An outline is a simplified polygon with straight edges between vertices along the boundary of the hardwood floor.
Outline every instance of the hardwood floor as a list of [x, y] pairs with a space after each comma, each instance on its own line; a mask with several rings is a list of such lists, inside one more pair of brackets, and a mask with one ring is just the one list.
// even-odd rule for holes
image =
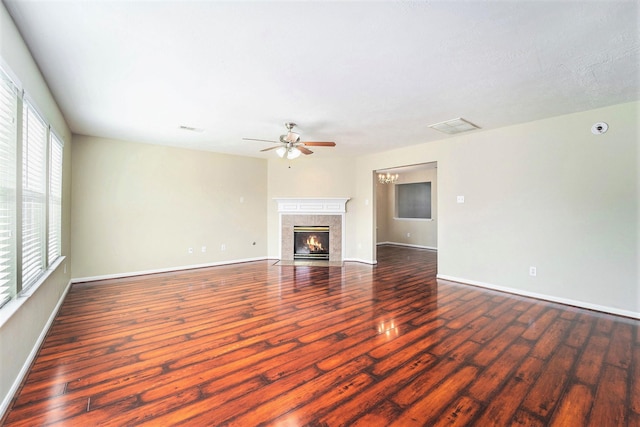
[[110, 425], [349, 426], [410, 426], [415, 425], [640, 426], [640, 330], [638, 321], [443, 281], [435, 280], [436, 254], [430, 251], [395, 247], [379, 247], [378, 266], [346, 262], [343, 267], [281, 266], [265, 261], [74, 285], [66, 298], [27, 377], [4, 420], [5, 426], [75, 425], [82, 426]]

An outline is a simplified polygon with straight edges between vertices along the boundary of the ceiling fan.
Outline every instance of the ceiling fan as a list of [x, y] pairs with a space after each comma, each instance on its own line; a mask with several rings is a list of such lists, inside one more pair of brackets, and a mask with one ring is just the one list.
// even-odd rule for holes
[[275, 149], [277, 154], [281, 157], [286, 157], [288, 159], [294, 159], [303, 154], [308, 155], [314, 153], [306, 147], [313, 146], [319, 146], [334, 147], [336, 142], [308, 142], [300, 140], [300, 135], [292, 130], [297, 125], [292, 122], [286, 122], [285, 125], [287, 133], [280, 136], [278, 141], [250, 138], [243, 138], [243, 140], [270, 142], [275, 143], [280, 145], [260, 150], [261, 151], [267, 151]]

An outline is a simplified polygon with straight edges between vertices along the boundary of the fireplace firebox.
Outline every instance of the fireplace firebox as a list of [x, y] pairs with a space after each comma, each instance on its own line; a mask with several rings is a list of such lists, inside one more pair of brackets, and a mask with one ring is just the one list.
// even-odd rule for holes
[[329, 260], [329, 226], [294, 226], [294, 259]]

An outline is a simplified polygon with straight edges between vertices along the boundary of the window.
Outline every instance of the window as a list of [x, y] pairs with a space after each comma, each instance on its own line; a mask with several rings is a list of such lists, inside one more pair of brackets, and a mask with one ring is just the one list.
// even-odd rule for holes
[[17, 125], [17, 89], [0, 70], [0, 306], [4, 305], [15, 292], [16, 274], [16, 151]]
[[60, 139], [51, 131], [50, 137], [49, 174], [48, 209], [48, 245], [47, 266], [50, 266], [61, 254], [61, 231], [62, 209], [62, 165], [63, 145]]
[[0, 68], [0, 307], [17, 295], [37, 282], [61, 255], [62, 187], [63, 142], [52, 130], [33, 105], [21, 93]]
[[22, 189], [22, 290], [26, 289], [35, 282], [45, 268], [45, 250], [46, 206], [46, 186], [47, 130], [46, 124], [29, 104], [25, 101], [23, 111]]
[[399, 184], [395, 184], [396, 204], [396, 217], [406, 219], [431, 219], [431, 182], [417, 182], [419, 183]]

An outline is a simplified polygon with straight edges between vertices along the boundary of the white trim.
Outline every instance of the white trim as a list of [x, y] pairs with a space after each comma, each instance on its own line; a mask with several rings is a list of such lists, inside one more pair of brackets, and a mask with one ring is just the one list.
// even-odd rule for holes
[[433, 247], [429, 246], [412, 244], [393, 242], [379, 242], [375, 245], [379, 246], [382, 245], [389, 245], [402, 246], [415, 248], [432, 250], [437, 251], [437, 247]]
[[346, 213], [346, 203], [351, 198], [274, 198], [278, 205], [278, 212], [285, 213], [312, 214], [327, 214]]
[[165, 268], [141, 271], [110, 274], [106, 275], [75, 278], [71, 278], [71, 283], [77, 283], [97, 281], [145, 275], [178, 271], [187, 270], [210, 267], [256, 261], [271, 259], [266, 256], [263, 257], [259, 257], [217, 262], [200, 264]]
[[43, 273], [33, 284], [23, 291], [19, 293], [0, 308], [0, 329], [40, 287], [44, 283], [48, 280], [54, 272], [67, 257], [63, 255], [57, 258]]
[[393, 220], [400, 221], [418, 221], [427, 222], [434, 221], [434, 219], [432, 218], [414, 218], [396, 217], [394, 215]]
[[355, 262], [367, 264], [371, 265], [375, 265], [377, 264], [377, 260], [368, 260], [353, 258], [346, 258], [342, 261], [347, 262]]
[[485, 288], [538, 299], [586, 309], [637, 319], [640, 319], [640, 312], [636, 312], [595, 304], [569, 299], [515, 289], [472, 280], [445, 275], [437, 274], [436, 278]]
[[0, 68], [16, 88], [18, 94], [21, 94], [23, 90], [23, 85], [21, 81], [13, 71], [6, 61], [0, 56]]
[[28, 373], [32, 363], [37, 355], [40, 348], [45, 339], [50, 328], [73, 282], [69, 281], [61, 295], [56, 305], [43, 328], [31, 351], [25, 361], [13, 384], [7, 392], [4, 399], [0, 405], [0, 420], [4, 416], [10, 405], [22, 382]]

